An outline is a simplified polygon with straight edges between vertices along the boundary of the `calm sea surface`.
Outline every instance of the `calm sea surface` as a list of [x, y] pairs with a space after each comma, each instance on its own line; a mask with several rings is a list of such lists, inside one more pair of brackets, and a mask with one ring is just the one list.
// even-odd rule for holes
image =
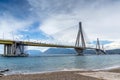
[[80, 69], [80, 70], [82, 69], [89, 70], [93, 69], [91, 70], [100, 69], [106, 69], [111, 68], [120, 67], [120, 55], [94, 55], [90, 56], [51, 56], [47, 57], [43, 56], [39, 57], [0, 57], [0, 70], [6, 69], [10, 69], [10, 71], [5, 74], [26, 73], [31, 73], [44, 72], [53, 71], [70, 70], [75, 70]]

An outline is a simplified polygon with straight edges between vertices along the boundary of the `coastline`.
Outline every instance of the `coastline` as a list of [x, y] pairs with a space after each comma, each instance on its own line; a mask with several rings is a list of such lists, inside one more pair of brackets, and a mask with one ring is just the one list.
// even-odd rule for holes
[[[67, 70], [69, 71], [65, 70], [67, 71], [59, 71], [53, 72], [41, 73], [31, 74], [33, 73], [29, 74], [20, 74], [8, 75], [4, 75], [0, 77], [0, 80], [120, 80], [120, 76], [119, 78], [120, 72], [120, 68], [113, 68], [115, 69], [103, 70], [99, 70], [95, 71], [89, 70], [90, 71], [86, 70], [87, 71], [80, 70], [82, 71], [78, 70], [73, 71]], [[110, 75], [110, 79], [106, 79], [109, 77]]]
[[87, 77], [82, 75], [76, 74], [79, 72], [81, 73], [81, 71], [59, 71], [61, 72], [55, 72], [47, 73], [33, 74], [20, 74], [14, 75], [2, 76], [0, 79], [1, 80], [102, 80], [100, 79], [89, 77]]
[[[4, 75], [8, 76], [8, 75], [19, 75], [20, 74], [28, 75], [28, 74], [44, 74], [44, 73], [64, 72], [64, 71], [68, 71], [69, 72], [69, 71], [80, 71], [81, 72], [82, 71], [82, 72], [87, 72], [87, 71], [89, 72], [89, 71], [110, 71], [110, 72], [118, 72], [118, 71], [120, 72], [119, 70], [120, 70], [120, 66], [112, 66], [113, 67], [103, 68], [103, 69], [78, 69], [78, 68], [70, 68], [70, 69], [65, 68], [60, 70], [53, 70], [52, 71], [50, 70], [50, 71], [38, 71], [37, 72], [35, 71], [35, 72], [34, 71], [31, 72], [31, 71], [30, 72], [29, 71], [26, 72], [26, 71], [24, 72], [24, 71], [18, 71], [16, 72], [16, 71], [13, 71], [12, 73], [10, 69], [9, 71], [4, 73]], [[119, 69], [119, 70], [118, 69]], [[10, 71], [10, 72], [9, 72]]]

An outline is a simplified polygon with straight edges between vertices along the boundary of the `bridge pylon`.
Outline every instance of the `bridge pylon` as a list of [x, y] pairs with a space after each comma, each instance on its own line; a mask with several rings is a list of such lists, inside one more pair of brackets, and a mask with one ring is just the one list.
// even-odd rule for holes
[[[83, 23], [79, 22], [79, 28], [76, 40], [75, 47], [79, 47], [77, 48], [75, 48], [75, 49], [78, 54], [79, 55], [83, 55], [83, 51], [86, 47], [85, 41], [83, 33], [82, 24]], [[81, 45], [80, 43], [81, 40]], [[82, 48], [79, 48], [80, 47]]]
[[99, 38], [97, 38], [96, 49], [96, 54], [98, 55], [102, 54], [106, 54], [106, 52], [105, 52], [102, 44], [102, 50], [101, 48]]

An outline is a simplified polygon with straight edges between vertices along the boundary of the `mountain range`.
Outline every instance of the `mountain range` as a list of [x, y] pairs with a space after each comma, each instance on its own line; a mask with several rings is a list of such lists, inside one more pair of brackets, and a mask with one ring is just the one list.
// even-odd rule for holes
[[[49, 49], [43, 52], [42, 52], [39, 50], [28, 50], [27, 53], [31, 56], [37, 56], [43, 55], [47, 54], [45, 55], [50, 54], [77, 54], [77, 52], [73, 49], [57, 48], [49, 48]], [[120, 49], [115, 49], [111, 50], [106, 50], [106, 53], [109, 54], [120, 54]], [[83, 54], [90, 55], [95, 55], [96, 54], [95, 50], [84, 50]]]
[[70, 49], [60, 48], [50, 48], [43, 53], [45, 54], [76, 54], [76, 51], [74, 49]]

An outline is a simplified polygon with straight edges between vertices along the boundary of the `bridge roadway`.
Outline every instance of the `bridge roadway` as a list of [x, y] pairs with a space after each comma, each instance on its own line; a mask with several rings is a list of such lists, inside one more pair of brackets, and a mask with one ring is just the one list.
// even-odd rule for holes
[[37, 42], [23, 41], [19, 41], [9, 40], [4, 40], [0, 39], [0, 44], [4, 44], [2, 45], [7, 44], [11, 45], [14, 44], [16, 42], [17, 42], [25, 46], [36, 46], [41, 47], [39, 46], [44, 47], [54, 47], [67, 48], [75, 48], [84, 49], [82, 47], [78, 47], [66, 45], [62, 45], [54, 44], [45, 43]]
[[81, 55], [81, 50], [82, 52], [84, 48], [80, 47], [65, 45], [52, 44], [46, 43], [36, 42], [24, 41], [20, 41], [10, 40], [6, 40], [0, 39], [0, 44], [3, 44], [4, 46], [4, 55], [2, 56], [15, 56], [13, 57], [18, 56], [26, 56], [25, 52], [24, 51], [25, 48], [23, 47], [28, 46], [32, 46], [45, 47], [53, 47], [66, 48], [74, 48], [77, 52], [78, 53]]
[[[76, 51], [78, 56], [79, 55], [84, 55], [82, 54], [83, 50], [88, 49], [93, 49], [99, 51], [98, 49], [89, 47], [80, 47], [74, 46], [64, 45], [52, 44], [44, 43], [36, 42], [24, 41], [20, 41], [8, 40], [4, 40], [0, 39], [0, 44], [3, 44], [4, 46], [4, 55], [2, 56], [9, 56], [7, 57], [11, 56], [15, 56], [13, 57], [18, 56], [26, 56], [26, 54], [24, 52], [24, 46], [31, 46], [46, 47], [52, 47], [67, 48], [74, 48]], [[103, 53], [105, 52], [101, 50]]]
[[25, 41], [20, 41], [10, 40], [6, 40], [0, 39], [0, 44], [4, 44], [2, 45], [6, 44], [10, 44], [11, 45], [15, 43], [16, 42], [18, 42], [24, 45], [25, 46], [32, 46], [45, 47], [53, 47], [66, 48], [75, 48], [83, 50], [84, 49], [97, 49], [95, 48], [88, 47], [82, 48], [84, 47], [79, 47], [67, 45], [61, 45], [48, 43], [35, 42]]

